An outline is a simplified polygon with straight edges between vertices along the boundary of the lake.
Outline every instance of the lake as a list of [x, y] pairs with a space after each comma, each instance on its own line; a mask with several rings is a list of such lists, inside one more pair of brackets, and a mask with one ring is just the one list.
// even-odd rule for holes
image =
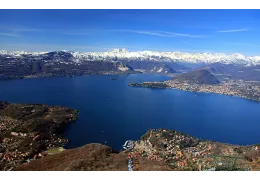
[[[244, 145], [260, 143], [260, 103], [237, 97], [233, 97], [222, 95], [202, 93], [194, 93], [171, 89], [153, 89], [128, 86], [128, 83], [150, 81], [161, 81], [168, 80], [170, 77], [160, 75], [146, 74], [132, 74], [130, 75], [108, 75], [92, 76], [70, 77], [60, 77], [25, 79], [0, 82], [0, 100], [16, 103], [32, 103], [65, 106], [78, 109], [80, 112], [77, 121], [69, 125], [65, 131], [65, 135], [69, 140], [68, 148], [78, 147], [89, 143], [96, 142], [106, 144], [114, 148], [119, 150], [126, 140], [139, 140], [141, 136], [149, 129], [154, 128], [164, 128], [177, 130], [200, 138], [213, 140], [221, 142]], [[117, 80], [110, 80], [110, 76], [116, 79]]]

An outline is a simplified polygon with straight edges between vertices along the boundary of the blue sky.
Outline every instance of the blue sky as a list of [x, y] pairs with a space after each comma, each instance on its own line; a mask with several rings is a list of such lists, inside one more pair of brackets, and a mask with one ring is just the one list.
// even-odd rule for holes
[[254, 55], [260, 55], [260, 10], [0, 10], [0, 49], [13, 50], [40, 51], [62, 50], [83, 51], [106, 51], [113, 48], [126, 48], [132, 51], [141, 50], [176, 51], [195, 52], [220, 52], [228, 54], [235, 53], [241, 53], [249, 56]]

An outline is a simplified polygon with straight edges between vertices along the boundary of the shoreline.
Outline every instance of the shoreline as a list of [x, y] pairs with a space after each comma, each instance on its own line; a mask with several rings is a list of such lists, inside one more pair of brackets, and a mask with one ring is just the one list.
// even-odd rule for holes
[[256, 99], [253, 99], [241, 96], [235, 95], [231, 95], [222, 93], [214, 92], [200, 91], [192, 91], [186, 90], [179, 88], [170, 87], [166, 89], [174, 89], [188, 92], [201, 93], [212, 94], [219, 95], [223, 95], [231, 97], [235, 97], [244, 99], [256, 102], [260, 102], [260, 100]]
[[260, 99], [256, 99], [250, 98], [243, 96], [237, 95], [233, 95], [225, 93], [221, 93], [212, 91], [201, 91], [191, 90], [183, 89], [179, 87], [173, 87], [168, 85], [167, 83], [163, 82], [145, 82], [141, 83], [130, 83], [127, 85], [134, 87], [148, 88], [159, 89], [173, 89], [187, 92], [200, 93], [204, 93], [209, 94], [209, 93], [217, 95], [223, 95], [231, 97], [236, 97], [252, 101], [256, 102], [260, 102]]
[[10, 81], [15, 80], [32, 79], [43, 78], [62, 77], [83, 77], [87, 76], [110, 75], [123, 75], [140, 74], [144, 74], [157, 75], [166, 76], [171, 78], [175, 75], [173, 73], [167, 74], [154, 73], [148, 72], [132, 71], [128, 71], [130, 72], [108, 72], [94, 73], [79, 75], [47, 75], [49, 74], [43, 75], [33, 75], [18, 77], [9, 77], [6, 79], [0, 78], [0, 82]]
[[64, 75], [48, 74], [44, 74], [30, 75], [18, 77], [12, 77], [0, 78], [0, 82], [10, 81], [15, 80], [30, 79], [43, 78], [60, 77], [82, 77], [86, 76], [101, 75], [120, 75], [137, 74], [143, 74], [142, 72], [134, 71], [117, 72], [111, 71], [112, 72], [109, 71], [105, 72], [95, 72], [87, 74], [75, 75], [70, 75], [66, 74]]

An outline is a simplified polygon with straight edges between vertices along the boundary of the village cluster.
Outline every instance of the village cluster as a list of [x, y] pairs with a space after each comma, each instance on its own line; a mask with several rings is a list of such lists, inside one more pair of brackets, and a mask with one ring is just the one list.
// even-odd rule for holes
[[167, 81], [166, 83], [169, 87], [188, 91], [201, 92], [215, 93], [219, 94], [223, 94], [231, 96], [239, 96], [244, 98], [249, 99], [260, 101], [260, 86], [258, 83], [250, 82], [239, 80], [238, 81], [232, 80], [224, 81], [219, 84], [210, 85], [206, 84], [199, 84], [187, 82], [182, 82], [174, 80], [172, 81]]
[[[233, 159], [236, 159], [237, 164], [244, 165], [239, 167], [240, 169], [250, 170], [250, 166], [244, 166], [248, 164], [244, 158], [236, 158], [242, 155], [240, 153], [244, 154], [247, 152], [239, 152], [235, 151], [236, 147], [231, 145], [225, 145], [220, 143], [209, 141], [200, 140], [196, 138], [192, 137], [188, 135], [182, 134], [176, 131], [161, 129], [157, 129], [148, 131], [141, 141], [135, 142], [135, 146], [132, 150], [132, 154], [136, 156], [141, 155], [139, 156], [145, 157], [151, 160], [162, 161], [166, 162], [169, 166], [174, 169], [185, 170], [214, 170], [218, 167], [231, 166]], [[245, 148], [245, 151], [258, 151], [260, 147], [256, 146], [248, 149]]]

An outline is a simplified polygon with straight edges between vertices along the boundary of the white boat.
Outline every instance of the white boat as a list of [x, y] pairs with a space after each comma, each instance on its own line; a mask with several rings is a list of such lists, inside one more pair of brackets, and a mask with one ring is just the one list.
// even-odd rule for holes
[[123, 147], [125, 150], [129, 150], [134, 148], [134, 141], [130, 140], [128, 140], [124, 143]]

